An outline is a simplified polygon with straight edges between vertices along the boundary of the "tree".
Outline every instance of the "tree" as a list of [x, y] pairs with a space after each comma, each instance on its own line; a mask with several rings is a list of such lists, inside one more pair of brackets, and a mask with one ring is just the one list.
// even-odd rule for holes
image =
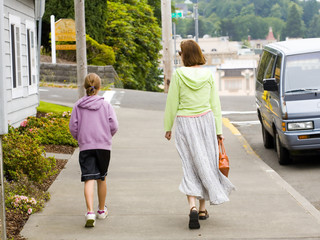
[[241, 10], [240, 14], [241, 16], [250, 15], [254, 15], [254, 5], [252, 2], [251, 4], [244, 6]]
[[277, 18], [281, 18], [282, 17], [281, 8], [279, 4], [277, 3], [273, 5], [271, 9], [269, 17]]
[[230, 40], [235, 40], [239, 39], [236, 27], [232, 20], [226, 18], [221, 20], [221, 35], [224, 36], [229, 36]]
[[158, 85], [162, 82], [159, 77], [160, 73], [158, 66], [159, 53], [161, 48], [161, 30], [150, 6], [147, 4], [146, 0], [128, 2], [117, 0], [112, 1], [108, 1], [108, 14], [105, 26], [105, 44], [112, 47], [116, 56], [116, 62], [114, 66], [119, 76], [122, 80], [125, 88], [145, 90], [159, 90]]
[[303, 37], [303, 28], [301, 16], [298, 11], [296, 4], [292, 4], [292, 5], [289, 10], [289, 13], [285, 29], [285, 36], [293, 38]]
[[148, 4], [152, 7], [154, 14], [154, 15], [157, 19], [159, 26], [161, 26], [161, 0], [148, 0]]
[[255, 9], [255, 15], [262, 17], [266, 17], [270, 15], [270, 11], [271, 7], [278, 1], [272, 0], [267, 0], [269, 1], [261, 0], [251, 0], [250, 2], [254, 3]]
[[314, 38], [316, 37], [320, 37], [320, 15], [315, 15], [312, 20], [311, 20], [309, 29], [308, 33], [308, 37]]
[[309, 26], [309, 24], [313, 18], [314, 16], [319, 14], [319, 3], [315, 0], [310, 0], [302, 3], [303, 9], [303, 16], [302, 16], [304, 21], [307, 26]]
[[236, 18], [233, 19], [233, 23], [235, 27], [237, 33], [235, 38], [233, 39], [239, 41], [240, 41], [244, 39], [247, 39], [249, 34], [253, 39], [264, 39], [266, 36], [268, 32], [268, 26], [264, 18], [257, 16], [251, 15], [248, 15], [244, 16], [240, 16]]

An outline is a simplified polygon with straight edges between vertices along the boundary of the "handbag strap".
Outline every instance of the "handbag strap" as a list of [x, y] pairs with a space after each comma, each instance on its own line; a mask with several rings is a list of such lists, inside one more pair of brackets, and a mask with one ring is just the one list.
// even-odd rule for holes
[[219, 150], [222, 155], [225, 155], [225, 151], [226, 153], [224, 145], [223, 140], [219, 139], [218, 142]]

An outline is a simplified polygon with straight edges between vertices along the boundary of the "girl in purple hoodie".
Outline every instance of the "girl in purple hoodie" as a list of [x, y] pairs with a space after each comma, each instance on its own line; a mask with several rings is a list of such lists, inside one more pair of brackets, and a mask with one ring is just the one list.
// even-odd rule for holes
[[112, 137], [118, 129], [118, 122], [114, 110], [110, 104], [105, 101], [103, 97], [97, 95], [100, 89], [101, 83], [100, 77], [97, 74], [91, 73], [86, 76], [84, 86], [87, 95], [76, 102], [72, 112], [69, 124], [69, 128], [72, 135], [77, 141], [80, 149], [79, 160], [81, 171], [81, 181], [84, 182], [84, 192], [87, 209], [87, 212], [85, 216], [85, 227], [94, 227], [96, 216], [93, 209], [94, 189], [95, 179], [97, 182], [98, 199], [99, 203], [97, 214], [97, 219], [105, 219], [108, 213], [105, 203], [107, 191], [106, 176], [107, 175], [110, 158], [111, 145]]

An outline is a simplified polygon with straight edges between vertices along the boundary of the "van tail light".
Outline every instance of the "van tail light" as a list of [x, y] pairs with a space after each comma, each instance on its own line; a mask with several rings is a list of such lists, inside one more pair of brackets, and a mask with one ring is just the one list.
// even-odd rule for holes
[[308, 135], [301, 135], [297, 137], [299, 138], [298, 139], [302, 140], [303, 139], [307, 139], [311, 137]]

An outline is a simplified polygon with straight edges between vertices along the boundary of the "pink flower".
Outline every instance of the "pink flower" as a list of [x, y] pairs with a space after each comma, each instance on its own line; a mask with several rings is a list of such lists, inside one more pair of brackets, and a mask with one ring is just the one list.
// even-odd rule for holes
[[25, 127], [27, 126], [27, 122], [29, 121], [25, 120], [22, 122], [21, 122], [20, 126]]
[[31, 128], [28, 130], [31, 132], [34, 130]]
[[29, 215], [32, 214], [32, 208], [29, 208], [27, 212]]

